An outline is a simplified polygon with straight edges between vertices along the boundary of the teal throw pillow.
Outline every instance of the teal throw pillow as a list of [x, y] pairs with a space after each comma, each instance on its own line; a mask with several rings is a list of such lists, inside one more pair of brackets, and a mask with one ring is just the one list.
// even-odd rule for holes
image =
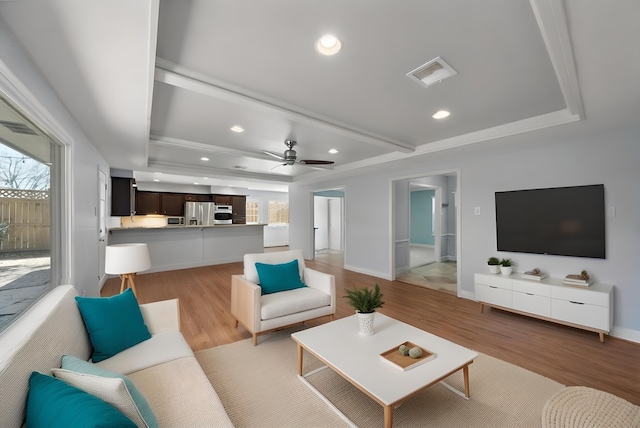
[[29, 380], [29, 387], [26, 410], [26, 428], [39, 428], [43, 427], [54, 428], [136, 428], [134, 423], [111, 405], [79, 389], [69, 385], [62, 381], [34, 371]]
[[147, 401], [143, 395], [128, 377], [122, 374], [106, 370], [88, 362], [69, 355], [63, 355], [62, 359], [61, 368], [67, 370], [79, 373], [112, 378], [119, 378], [123, 380], [143, 420], [149, 428], [158, 428], [158, 422], [154, 414]]
[[137, 344], [152, 337], [145, 324], [136, 298], [131, 289], [129, 288], [121, 294], [106, 298], [96, 297], [84, 297], [76, 296], [75, 298], [91, 340], [94, 350], [92, 357], [92, 362], [98, 362], [107, 359], [121, 351]]
[[281, 264], [268, 264], [256, 262], [255, 264], [259, 279], [262, 295], [300, 288], [307, 286], [300, 279], [298, 260], [296, 259], [290, 262]]

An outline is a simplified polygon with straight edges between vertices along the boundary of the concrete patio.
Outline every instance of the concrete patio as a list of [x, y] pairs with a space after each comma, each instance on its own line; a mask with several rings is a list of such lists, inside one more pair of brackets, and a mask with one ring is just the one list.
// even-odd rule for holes
[[0, 330], [18, 313], [22, 311], [47, 290], [51, 281], [50, 260], [49, 251], [28, 251], [22, 252], [0, 253]]

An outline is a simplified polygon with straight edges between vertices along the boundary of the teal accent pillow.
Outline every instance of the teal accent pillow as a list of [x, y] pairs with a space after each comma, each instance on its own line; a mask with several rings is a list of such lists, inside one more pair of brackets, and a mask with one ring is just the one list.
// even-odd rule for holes
[[44, 427], [53, 428], [138, 428], [131, 420], [109, 404], [79, 389], [69, 385], [62, 381], [34, 371], [30, 376], [26, 410], [26, 428], [39, 428]]
[[86, 374], [112, 378], [119, 378], [123, 380], [130, 394], [144, 421], [149, 428], [158, 428], [158, 422], [154, 414], [147, 401], [143, 395], [129, 378], [122, 374], [106, 370], [88, 362], [69, 355], [63, 355], [62, 359], [61, 368], [65, 370]]
[[92, 357], [92, 362], [98, 362], [109, 358], [123, 350], [135, 345], [152, 337], [145, 324], [136, 298], [132, 290], [129, 288], [121, 294], [106, 298], [96, 297], [84, 297], [76, 296], [75, 298], [91, 340], [94, 350]]
[[268, 264], [256, 262], [255, 264], [259, 279], [259, 284], [262, 288], [261, 293], [262, 295], [306, 287], [300, 278], [298, 260], [296, 259], [290, 262], [281, 264]]

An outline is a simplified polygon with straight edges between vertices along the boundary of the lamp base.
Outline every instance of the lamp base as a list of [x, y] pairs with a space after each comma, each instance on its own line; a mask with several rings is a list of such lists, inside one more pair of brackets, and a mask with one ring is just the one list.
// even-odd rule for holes
[[137, 292], [135, 287], [134, 276], [137, 274], [133, 273], [129, 273], [127, 274], [120, 274], [121, 280], [121, 286], [120, 293], [124, 292], [127, 287], [127, 281], [128, 283], [128, 287], [130, 287], [137, 299]]

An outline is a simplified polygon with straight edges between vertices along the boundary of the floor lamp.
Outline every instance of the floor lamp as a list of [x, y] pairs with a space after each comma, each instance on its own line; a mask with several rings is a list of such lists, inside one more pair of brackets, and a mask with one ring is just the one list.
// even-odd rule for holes
[[134, 279], [136, 273], [150, 269], [151, 265], [147, 244], [141, 243], [130, 243], [126, 244], [121, 244], [111, 245], [106, 247], [105, 264], [105, 273], [120, 275], [121, 281], [121, 285], [120, 294], [124, 291], [127, 285], [131, 288], [137, 297]]

